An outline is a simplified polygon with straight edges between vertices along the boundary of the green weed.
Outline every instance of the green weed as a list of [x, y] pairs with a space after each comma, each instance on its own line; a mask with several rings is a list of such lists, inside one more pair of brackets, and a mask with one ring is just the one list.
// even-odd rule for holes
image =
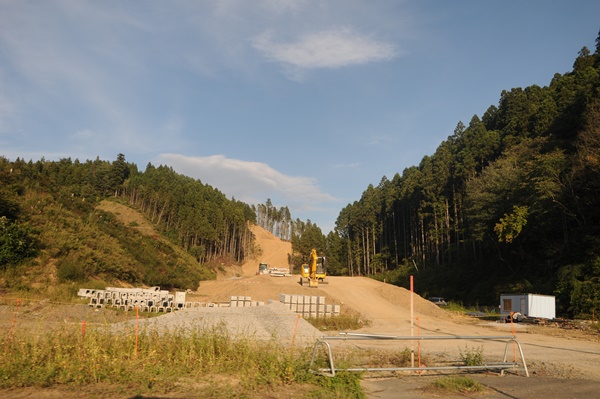
[[360, 374], [349, 372], [339, 372], [333, 377], [320, 377], [315, 380], [321, 387], [326, 389], [312, 392], [310, 397], [316, 399], [362, 399], [366, 398], [360, 384]]
[[470, 348], [466, 345], [464, 351], [459, 348], [459, 355], [462, 362], [467, 366], [480, 366], [484, 364], [483, 359], [483, 345], [476, 348]]
[[471, 378], [463, 376], [446, 376], [448, 377], [443, 377], [436, 380], [431, 384], [430, 388], [434, 390], [440, 390], [450, 394], [455, 393], [465, 394], [469, 394], [481, 392], [485, 390], [485, 387], [483, 385]]

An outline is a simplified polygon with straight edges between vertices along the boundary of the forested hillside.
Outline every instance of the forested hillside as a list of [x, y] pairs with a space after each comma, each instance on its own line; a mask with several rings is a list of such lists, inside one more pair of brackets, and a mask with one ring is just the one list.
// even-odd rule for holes
[[[133, 164], [127, 163], [121, 153], [114, 162], [99, 160], [81, 162], [67, 158], [56, 162], [43, 159], [35, 162], [18, 159], [12, 162], [0, 156], [0, 288], [29, 290], [73, 282], [102, 284], [116, 282], [135, 284], [159, 285], [165, 288], [196, 289], [200, 280], [214, 277], [214, 269], [229, 264], [240, 264], [253, 250], [253, 238], [247, 223], [256, 221], [254, 213], [248, 205], [228, 198], [218, 190], [193, 179], [176, 173], [169, 167], [148, 165], [143, 173]], [[98, 209], [96, 205], [107, 198], [118, 201], [142, 212], [155, 228], [156, 237], [143, 235], [134, 228], [120, 223], [113, 214]]]
[[502, 91], [498, 106], [491, 105], [481, 117], [475, 115], [467, 125], [459, 122], [453, 134], [441, 143], [433, 155], [424, 157], [418, 166], [408, 168], [389, 179], [384, 176], [377, 186], [370, 185], [359, 200], [342, 209], [336, 223], [336, 231], [328, 236], [327, 247], [331, 271], [342, 274], [377, 275], [402, 285], [407, 285], [409, 273], [415, 275], [417, 289], [424, 295], [439, 295], [473, 304], [497, 305], [499, 293], [524, 292], [556, 294], [560, 313], [578, 316], [590, 315], [600, 304], [600, 36], [594, 54], [584, 47], [576, 59], [571, 72], [555, 75], [547, 87], [533, 86]]

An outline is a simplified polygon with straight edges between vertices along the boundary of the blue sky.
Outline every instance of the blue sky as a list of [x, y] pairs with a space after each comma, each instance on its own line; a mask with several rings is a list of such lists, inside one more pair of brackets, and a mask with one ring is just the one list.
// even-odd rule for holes
[[170, 1], [0, 0], [0, 154], [11, 160], [21, 157], [27, 160], [70, 158], [115, 160], [119, 152], [143, 171], [148, 163], [169, 165], [176, 171], [216, 187], [226, 195], [251, 204], [264, 203], [269, 197], [275, 206], [289, 206], [293, 217], [316, 222], [325, 233], [333, 228], [340, 209], [358, 199], [369, 184], [377, 185], [383, 176], [390, 178], [429, 155], [451, 134], [459, 121], [468, 124], [473, 115], [482, 115], [490, 105], [497, 105], [502, 89], [548, 84], [555, 73], [569, 72], [580, 49], [585, 45], [593, 52], [600, 25], [600, 1], [509, 0], [499, 1], [465, 0], [224, 0]]

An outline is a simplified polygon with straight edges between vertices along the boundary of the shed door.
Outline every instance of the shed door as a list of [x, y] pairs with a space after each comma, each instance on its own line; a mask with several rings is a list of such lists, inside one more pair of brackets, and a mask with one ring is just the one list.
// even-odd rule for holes
[[526, 302], [525, 298], [520, 298], [520, 311], [522, 314], [526, 314], [528, 313], [526, 309]]

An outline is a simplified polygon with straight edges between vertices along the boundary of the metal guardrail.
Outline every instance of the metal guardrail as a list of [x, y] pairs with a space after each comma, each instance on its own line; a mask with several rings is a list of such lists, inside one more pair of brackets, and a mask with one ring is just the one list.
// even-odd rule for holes
[[[315, 344], [309, 366], [310, 371], [334, 378], [336, 372], [330, 343], [327, 341], [344, 340], [397, 340], [414, 341], [437, 340], [497, 340], [506, 341], [503, 361], [496, 363], [489, 363], [481, 365], [415, 367], [386, 367], [378, 368], [366, 367], [337, 369], [340, 370], [353, 372], [398, 371], [421, 371], [444, 370], [502, 370], [502, 372], [507, 369], [522, 369], [529, 378], [529, 374], [521, 346], [514, 335], [508, 336], [401, 336], [370, 334], [347, 333], [343, 332], [338, 336], [326, 336], [319, 339]], [[316, 359], [317, 351], [320, 346], [325, 346], [329, 368], [320, 368], [313, 371], [313, 366]], [[508, 348], [511, 343], [515, 343], [519, 351], [521, 362], [521, 366], [516, 360], [512, 362], [507, 362]]]

